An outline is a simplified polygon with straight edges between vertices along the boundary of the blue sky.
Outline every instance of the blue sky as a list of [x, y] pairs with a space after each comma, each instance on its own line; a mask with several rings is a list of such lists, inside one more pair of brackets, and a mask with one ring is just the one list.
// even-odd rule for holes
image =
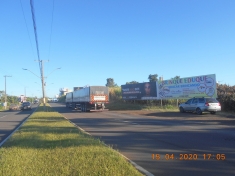
[[[235, 85], [234, 75], [235, 57], [235, 0], [147, 0], [86, 0], [58, 0], [34, 0], [34, 9], [36, 20], [40, 59], [45, 60], [44, 68], [47, 96], [52, 97], [59, 93], [60, 88], [70, 88], [88, 85], [106, 85], [106, 78], [112, 78], [119, 86], [131, 81], [148, 82], [148, 74], [157, 74], [167, 80], [176, 76], [185, 77], [216, 74], [216, 80], [223, 84]], [[31, 9], [29, 0], [3, 0], [0, 7], [0, 91], [5, 89], [4, 75], [9, 75], [13, 77], [7, 77], [7, 93], [18, 96], [26, 92], [26, 96], [42, 96], [41, 90], [40, 79], [28, 71], [21, 70], [27, 68], [37, 75], [40, 75], [38, 63], [33, 60], [38, 60], [35, 41]], [[61, 70], [54, 70], [60, 66]]]

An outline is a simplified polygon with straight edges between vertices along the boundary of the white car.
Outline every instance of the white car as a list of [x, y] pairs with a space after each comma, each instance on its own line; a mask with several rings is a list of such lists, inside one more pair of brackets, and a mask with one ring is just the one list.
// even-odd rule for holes
[[215, 114], [216, 112], [221, 111], [221, 106], [219, 102], [214, 98], [194, 98], [190, 99], [186, 102], [179, 105], [179, 109], [181, 113], [186, 112], [195, 112], [199, 115], [201, 115], [203, 111], [204, 112], [210, 112], [211, 114]]

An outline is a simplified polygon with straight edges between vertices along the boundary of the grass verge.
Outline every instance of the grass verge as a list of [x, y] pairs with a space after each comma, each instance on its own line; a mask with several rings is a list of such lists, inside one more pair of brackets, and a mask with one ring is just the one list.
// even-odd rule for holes
[[117, 175], [123, 176], [124, 175], [133, 175], [137, 176], [142, 174], [138, 171], [117, 152], [111, 148], [105, 146], [101, 141], [83, 133], [66, 120], [61, 114], [54, 112], [52, 108], [47, 107], [47, 112], [42, 112], [42, 107], [40, 106], [37, 112], [34, 113], [21, 128], [12, 135], [9, 139], [0, 149], [0, 175], [9, 176], [15, 175], [20, 176], [34, 176], [39, 175], [50, 176], [54, 175], [67, 176], [79, 175], [78, 176], [100, 175], [104, 176]]
[[131, 103], [127, 102], [115, 101], [116, 102], [111, 102], [108, 104], [106, 104], [106, 108], [110, 110], [150, 110], [167, 111], [179, 111], [177, 107], [170, 105], [165, 105], [161, 107], [161, 106], [154, 105], [148, 104], [150, 105], [143, 104]]

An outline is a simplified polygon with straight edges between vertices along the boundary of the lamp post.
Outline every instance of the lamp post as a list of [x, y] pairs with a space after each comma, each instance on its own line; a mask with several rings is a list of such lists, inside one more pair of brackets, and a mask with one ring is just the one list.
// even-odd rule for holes
[[44, 78], [46, 78], [50, 75], [56, 70], [61, 69], [61, 68], [62, 67], [58, 68], [55, 69], [47, 75], [48, 76]]
[[44, 111], [45, 109], [45, 84], [46, 84], [44, 80], [46, 78], [51, 74], [53, 74], [51, 73], [58, 69], [62, 69], [61, 68], [57, 68], [52, 71], [47, 77], [44, 77], [43, 61], [44, 60], [39, 61], [41, 62], [41, 77], [40, 77], [30, 70], [28, 69], [23, 68], [21, 69], [26, 70], [30, 72], [36, 76], [41, 79], [42, 89], [43, 101], [44, 107]]

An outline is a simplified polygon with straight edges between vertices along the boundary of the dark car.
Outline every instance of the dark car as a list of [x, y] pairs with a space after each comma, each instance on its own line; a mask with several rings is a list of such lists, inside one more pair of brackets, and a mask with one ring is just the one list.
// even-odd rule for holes
[[23, 102], [21, 105], [20, 109], [23, 110], [31, 110], [32, 106], [31, 108], [31, 103], [29, 102]]
[[191, 99], [190, 99], [186, 102], [179, 105], [179, 109], [182, 113], [187, 111], [191, 112], [195, 112], [199, 115], [201, 115], [203, 111], [204, 112], [210, 112], [211, 114], [215, 114], [216, 112], [221, 111], [221, 106], [219, 102], [214, 98], [193, 98]]
[[39, 102], [39, 100], [34, 100], [34, 104], [38, 104]]

